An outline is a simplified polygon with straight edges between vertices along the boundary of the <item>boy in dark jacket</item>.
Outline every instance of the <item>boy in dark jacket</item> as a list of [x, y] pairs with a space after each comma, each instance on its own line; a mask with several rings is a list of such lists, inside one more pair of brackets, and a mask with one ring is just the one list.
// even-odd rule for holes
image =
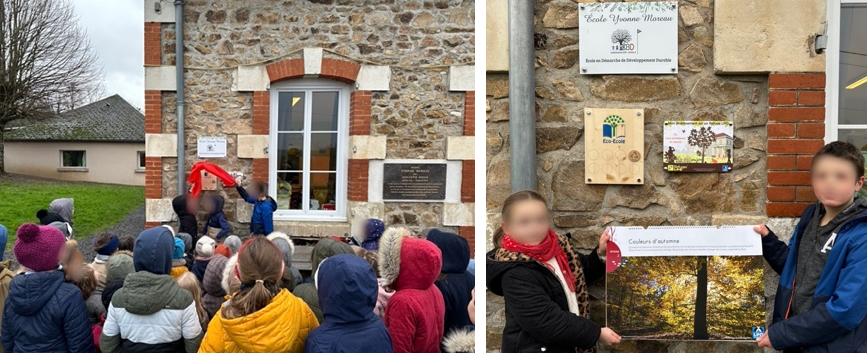
[[277, 204], [275, 200], [267, 195], [267, 184], [259, 182], [254, 182], [249, 192], [239, 184], [236, 187], [237, 191], [245, 201], [254, 205], [250, 223], [250, 229], [251, 235], [265, 236], [273, 232], [273, 214], [277, 209]]
[[474, 276], [466, 270], [469, 262], [470, 252], [467, 240], [453, 233], [443, 232], [437, 229], [431, 229], [427, 235], [427, 239], [436, 245], [442, 251], [443, 263], [441, 273], [435, 284], [443, 295], [445, 306], [445, 334], [458, 330], [463, 330], [473, 325], [466, 309], [472, 298], [472, 291], [475, 286]]
[[373, 313], [378, 294], [378, 283], [372, 267], [364, 260], [354, 255], [340, 254], [329, 258], [322, 262], [316, 277], [316, 285], [325, 320], [306, 337], [304, 353], [317, 353], [358, 351], [362, 346], [365, 353], [392, 353], [393, 349], [390, 336], [382, 320]]
[[196, 207], [195, 203], [188, 200], [187, 195], [182, 195], [175, 197], [172, 201], [172, 206], [179, 220], [179, 228], [177, 233], [185, 233], [193, 235], [199, 234], [196, 216]]
[[867, 302], [863, 299], [867, 290], [867, 202], [855, 194], [864, 184], [864, 158], [858, 148], [846, 142], [832, 142], [819, 150], [812, 160], [811, 184], [818, 201], [804, 211], [787, 246], [764, 225], [754, 228], [762, 237], [763, 255], [774, 271], [780, 274], [780, 282], [777, 290], [772, 324], [758, 340], [759, 347], [767, 347], [788, 352], [867, 352]]
[[3, 312], [2, 329], [2, 346], [6, 352], [94, 352], [94, 346], [86, 307], [81, 293], [75, 285], [64, 281], [65, 274], [59, 267], [60, 257], [65, 245], [65, 240], [61, 232], [53, 227], [27, 223], [18, 228], [16, 241], [13, 251], [16, 258], [28, 271], [13, 277], [9, 287], [9, 292]]
[[205, 208], [209, 215], [203, 230], [202, 235], [207, 235], [218, 241], [222, 241], [231, 231], [231, 226], [228, 222], [223, 212], [224, 198], [219, 195], [213, 195], [206, 204]]

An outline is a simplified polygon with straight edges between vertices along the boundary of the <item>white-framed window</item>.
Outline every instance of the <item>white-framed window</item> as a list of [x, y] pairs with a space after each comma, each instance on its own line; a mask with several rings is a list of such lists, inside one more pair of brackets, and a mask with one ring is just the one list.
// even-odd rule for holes
[[867, 157], [867, 42], [864, 38], [864, 33], [867, 33], [867, 0], [828, 0], [828, 47], [826, 53], [826, 129], [825, 142], [840, 141], [847, 141], [861, 148]]
[[348, 124], [349, 116], [349, 85], [323, 79], [302, 79], [272, 84], [270, 88], [271, 115], [269, 157], [269, 194], [277, 200], [278, 208], [274, 215], [277, 220], [328, 221], [346, 221]]
[[68, 151], [64, 150], [60, 152], [60, 168], [87, 168], [86, 159], [86, 151], [78, 150], [72, 150]]
[[145, 170], [146, 166], [146, 156], [144, 151], [137, 151], [136, 165], [136, 169], [139, 170]]

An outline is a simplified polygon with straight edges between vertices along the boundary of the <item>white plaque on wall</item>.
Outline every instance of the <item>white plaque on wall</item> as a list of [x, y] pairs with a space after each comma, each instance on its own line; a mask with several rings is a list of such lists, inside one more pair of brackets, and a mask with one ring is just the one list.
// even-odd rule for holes
[[225, 137], [199, 137], [197, 140], [197, 154], [199, 158], [225, 158], [227, 149], [227, 141]]
[[676, 1], [662, 1], [658, 2], [622, 2], [582, 3], [579, 7], [579, 65], [581, 74], [672, 74], [678, 72], [678, 9]]

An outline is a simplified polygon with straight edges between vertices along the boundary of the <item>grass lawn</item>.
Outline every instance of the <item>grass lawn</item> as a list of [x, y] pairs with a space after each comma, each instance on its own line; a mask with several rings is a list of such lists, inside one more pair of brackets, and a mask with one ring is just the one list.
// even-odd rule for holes
[[76, 237], [80, 238], [93, 234], [116, 224], [132, 211], [144, 205], [144, 194], [143, 187], [60, 181], [32, 178], [19, 175], [0, 176], [0, 223], [9, 229], [9, 239], [7, 244], [13, 244], [15, 240], [15, 231], [22, 224], [28, 222], [39, 223], [35, 215], [38, 209], [47, 209], [51, 201], [58, 198], [73, 198], [75, 207], [73, 219]]

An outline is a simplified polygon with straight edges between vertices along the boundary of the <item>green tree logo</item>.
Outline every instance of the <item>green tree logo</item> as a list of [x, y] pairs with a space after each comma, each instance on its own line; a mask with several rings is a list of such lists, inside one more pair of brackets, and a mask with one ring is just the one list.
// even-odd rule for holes
[[619, 136], [617, 133], [617, 127], [625, 123], [623, 118], [617, 115], [608, 115], [602, 122], [610, 127], [610, 131], [604, 131], [607, 129], [603, 129], [603, 137], [609, 137], [614, 138]]

